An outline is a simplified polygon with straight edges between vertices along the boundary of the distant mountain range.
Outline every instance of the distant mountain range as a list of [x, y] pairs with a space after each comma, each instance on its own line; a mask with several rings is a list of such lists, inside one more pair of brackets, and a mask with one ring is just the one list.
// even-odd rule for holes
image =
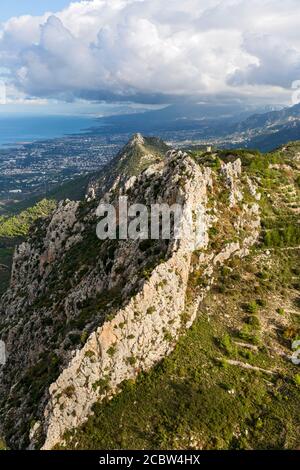
[[171, 105], [163, 109], [129, 115], [122, 115], [105, 117], [98, 120], [101, 126], [92, 129], [93, 133], [107, 134], [139, 132], [158, 135], [163, 138], [179, 142], [184, 140], [194, 141], [209, 140], [218, 146], [247, 147], [256, 148], [262, 151], [269, 151], [289, 141], [298, 140], [300, 136], [300, 104], [291, 107], [281, 108], [280, 106], [256, 108], [252, 106], [246, 107], [240, 103], [220, 104], [186, 103]]
[[257, 148], [262, 151], [268, 151], [288, 142], [289, 141], [299, 140], [300, 136], [300, 104], [280, 110], [259, 114], [252, 115], [242, 122], [236, 125], [234, 131], [244, 145], [248, 147]]
[[291, 107], [287, 107], [280, 110], [275, 110], [261, 114], [255, 114], [249, 117], [240, 124], [237, 125], [237, 129], [240, 131], [245, 131], [249, 130], [266, 128], [275, 126], [282, 126], [295, 122], [299, 121], [300, 117], [300, 103]]
[[[188, 130], [192, 129], [198, 131], [199, 135], [207, 137], [225, 135], [229, 132], [233, 132], [237, 124], [242, 122], [255, 114], [270, 112], [275, 107], [268, 107], [246, 106], [240, 103], [213, 104], [209, 103], [188, 103], [173, 104], [162, 109], [128, 115], [117, 115], [99, 118], [98, 122], [101, 126], [94, 127], [92, 131], [98, 133], [116, 133], [157, 132], [160, 134], [165, 131]], [[280, 106], [275, 106], [276, 110]]]

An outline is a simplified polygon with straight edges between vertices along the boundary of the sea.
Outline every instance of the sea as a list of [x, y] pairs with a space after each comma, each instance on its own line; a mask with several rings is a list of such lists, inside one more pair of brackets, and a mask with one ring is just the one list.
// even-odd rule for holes
[[25, 143], [29, 143], [35, 141], [62, 137], [69, 134], [78, 134], [94, 126], [95, 124], [95, 118], [88, 116], [52, 115], [44, 116], [30, 116], [0, 115], [0, 148], [11, 147]]

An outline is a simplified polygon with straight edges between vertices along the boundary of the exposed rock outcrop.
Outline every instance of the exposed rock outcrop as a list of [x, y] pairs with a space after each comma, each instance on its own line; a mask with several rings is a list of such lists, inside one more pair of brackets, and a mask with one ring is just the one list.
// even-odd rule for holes
[[[184, 208], [181, 219], [182, 238], [167, 240], [114, 240], [98, 241], [95, 235], [97, 221], [95, 216], [97, 187], [89, 201], [82, 203], [62, 203], [49, 221], [34, 229], [30, 239], [16, 251], [11, 287], [4, 298], [1, 308], [1, 336], [7, 343], [8, 361], [2, 371], [1, 396], [1, 429], [12, 446], [17, 447], [29, 446], [29, 420], [35, 423], [30, 433], [31, 445], [49, 449], [62, 440], [64, 432], [81, 424], [90, 414], [93, 403], [117, 392], [122, 381], [135, 378], [140, 371], [147, 370], [172, 351], [179, 336], [193, 323], [199, 304], [214, 281], [214, 273], [231, 256], [245, 256], [258, 237], [260, 224], [259, 211], [255, 198], [244, 203], [244, 190], [248, 183], [243, 181], [240, 162], [223, 164], [220, 171], [199, 165], [183, 152], [169, 151], [164, 159], [149, 160], [144, 152], [141, 173], [133, 175], [131, 171], [110, 181], [111, 186], [102, 194], [103, 200], [116, 204], [120, 194], [127, 195], [130, 203], [142, 203], [149, 207], [152, 203], [179, 204]], [[142, 136], [136, 136], [129, 145], [136, 157], [136, 148], [144, 145]], [[124, 157], [128, 166], [128, 145], [123, 156], [117, 163], [119, 169]], [[9, 431], [12, 422], [18, 423], [18, 430]], [[21, 407], [17, 403], [22, 395], [23, 399]], [[17, 369], [22, 362], [23, 370]]]

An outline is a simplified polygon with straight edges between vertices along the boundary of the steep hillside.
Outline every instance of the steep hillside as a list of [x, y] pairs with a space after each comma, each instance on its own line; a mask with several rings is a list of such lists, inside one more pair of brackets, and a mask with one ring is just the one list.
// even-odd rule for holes
[[[0, 433], [11, 448], [52, 448], [57, 445], [72, 448], [230, 448], [295, 447], [299, 445], [299, 367], [291, 363], [291, 343], [299, 334], [299, 211], [300, 145], [294, 143], [268, 156], [244, 151], [225, 151], [216, 153], [167, 151], [162, 141], [136, 135], [119, 155], [106, 175], [102, 174], [90, 185], [88, 198], [80, 202], [62, 201], [53, 214], [32, 227], [27, 241], [19, 246], [15, 254], [10, 288], [4, 296], [0, 308], [0, 338], [7, 344], [8, 360], [0, 372]], [[181, 221], [181, 229], [185, 230], [188, 220], [193, 230], [178, 240], [99, 240], [96, 236], [96, 209], [100, 196], [117, 206], [119, 194], [127, 195], [130, 203], [142, 203], [149, 207], [155, 202], [168, 204], [179, 203], [185, 208]]]
[[[241, 157], [244, 169], [256, 184], [261, 197], [259, 202], [262, 221], [262, 228], [259, 241], [244, 259], [232, 258], [217, 272], [214, 285], [199, 306], [196, 319], [192, 327], [179, 341], [174, 351], [148, 374], [140, 374], [136, 381], [129, 381], [123, 384], [121, 393], [115, 398], [96, 404], [93, 408], [94, 415], [79, 429], [66, 433], [63, 448], [82, 449], [243, 449], [297, 449], [300, 444], [299, 400], [300, 396], [300, 370], [291, 360], [293, 341], [300, 337], [300, 143], [294, 143], [266, 156], [246, 151], [229, 151], [211, 155], [203, 153], [192, 154], [198, 163], [217, 168], [221, 159], [229, 162]], [[222, 232], [222, 224], [211, 228], [214, 244], [218, 243]], [[203, 277], [191, 278], [190, 296], [194, 297], [194, 283], [203, 282]]]
[[254, 131], [250, 137], [248, 135], [246, 138], [244, 144], [250, 148], [258, 148], [263, 152], [267, 152], [275, 149], [291, 141], [297, 141], [300, 136], [300, 120], [292, 120], [284, 125], [274, 126], [269, 129], [265, 129], [265, 132], [257, 133]]
[[26, 238], [30, 225], [38, 218], [49, 214], [51, 210], [55, 207], [55, 203], [65, 199], [76, 200], [80, 200], [84, 198], [89, 183], [93, 175], [89, 174], [77, 178], [67, 183], [60, 185], [46, 194], [32, 197], [16, 202], [9, 202], [5, 201], [2, 206], [0, 200], [0, 296], [4, 293], [8, 286], [11, 272], [12, 258], [14, 250], [16, 245]]
[[300, 139], [300, 104], [299, 104], [279, 110], [261, 114], [255, 114], [249, 117], [245, 120], [239, 123], [234, 125], [230, 133], [233, 132], [232, 139], [239, 141], [239, 146], [243, 141], [243, 145], [249, 148], [257, 148], [262, 151], [266, 152], [274, 149], [290, 141], [294, 141]]
[[96, 195], [99, 197], [114, 187], [123, 183], [131, 178], [135, 178], [152, 164], [158, 163], [163, 161], [165, 153], [170, 149], [161, 139], [154, 137], [144, 137], [139, 133], [134, 135], [127, 144], [105, 168], [91, 178], [87, 191], [88, 196], [92, 198]]
[[149, 373], [139, 375], [136, 381], [129, 381], [123, 384], [121, 393], [111, 400], [96, 404], [93, 408], [94, 415], [78, 430], [67, 433], [60, 448], [77, 449], [290, 449], [299, 448], [300, 439], [299, 424], [299, 366], [293, 366], [290, 361], [291, 341], [299, 331], [299, 288], [294, 287], [299, 281], [299, 254], [265, 255], [265, 251], [259, 251], [241, 261], [237, 259], [228, 263], [220, 272], [214, 287], [199, 307], [197, 318], [191, 329], [181, 339], [172, 354], [161, 362]]
[[[137, 276], [132, 281], [132, 286], [125, 285], [120, 274], [111, 281], [108, 275], [112, 269], [111, 262], [117, 249], [115, 242], [101, 244], [96, 235], [95, 202], [83, 200], [81, 203], [68, 201], [62, 202], [52, 218], [46, 221], [40, 220], [30, 229], [29, 242], [23, 243], [16, 251], [12, 270], [11, 287], [3, 301], [3, 308], [1, 318], [1, 331], [6, 323], [12, 347], [16, 337], [23, 351], [14, 350], [15, 355], [34, 365], [42, 350], [43, 364], [50, 364], [53, 357], [53, 371], [44, 370], [41, 363], [41, 372], [38, 364], [34, 370], [38, 375], [42, 372], [41, 384], [36, 379], [35, 372], [28, 371], [25, 380], [25, 388], [34, 386], [33, 397], [29, 398], [29, 407], [34, 401], [36, 406], [40, 406], [39, 401], [45, 386], [49, 385], [59, 370], [60, 357], [56, 359], [56, 352], [50, 351], [54, 344], [58, 346], [63, 337], [66, 344], [59, 346], [67, 363], [76, 344], [84, 344], [90, 331], [102, 321], [102, 312], [91, 322], [95, 308], [102, 306], [103, 311], [109, 303], [111, 309], [122, 301], [119, 285], [126, 291], [135, 290], [137, 284], [143, 282], [143, 276]], [[157, 139], [147, 139], [147, 146], [142, 146], [139, 140], [134, 138], [118, 157], [115, 165], [122, 165], [123, 157], [140, 155], [140, 165], [145, 167], [144, 157], [151, 163], [149, 152], [150, 147], [155, 161], [159, 159], [162, 143]], [[153, 243], [152, 250], [153, 254], [141, 252], [141, 256], [145, 258], [144, 269], [150, 269], [164, 253], [168, 249], [167, 244], [160, 245], [159, 241]], [[16, 222], [13, 227], [14, 234], [24, 228], [23, 222], [33, 210], [28, 210], [15, 218], [3, 220], [5, 231], [11, 231], [11, 220]], [[75, 309], [75, 315], [70, 322], [67, 321], [65, 307], [70, 301], [66, 311]], [[130, 266], [130, 257], [128, 272], [140, 271], [144, 266]], [[40, 311], [48, 312], [51, 304], [55, 311], [46, 315], [47, 319], [40, 316]], [[23, 413], [24, 427], [29, 426]], [[93, 274], [94, 284], [89, 281]], [[125, 301], [129, 294], [124, 292]], [[110, 169], [112, 175], [114, 170], [112, 165]], [[12, 323], [19, 326], [15, 330]], [[69, 299], [63, 299], [69, 293]], [[23, 334], [17, 334], [24, 328]], [[87, 325], [86, 331], [81, 330]], [[32, 340], [33, 334], [37, 341]], [[111, 287], [109, 283], [117, 285]], [[41, 341], [37, 340], [39, 334]]]
[[[37, 196], [26, 199], [22, 201], [5, 204], [4, 208], [0, 207], [0, 296], [4, 293], [8, 286], [11, 272], [12, 258], [15, 246], [19, 243], [27, 236], [30, 224], [38, 218], [50, 213], [51, 208], [54, 208], [56, 202], [67, 199], [75, 201], [83, 200], [87, 192], [93, 191], [93, 186], [100, 187], [109, 187], [110, 182], [116, 180], [118, 175], [125, 178], [138, 174], [150, 164], [161, 159], [169, 147], [162, 141], [154, 137], [143, 138], [137, 134], [133, 138], [117, 156], [114, 161], [98, 173], [83, 175], [69, 182], [58, 186], [43, 196]], [[45, 213], [46, 205], [48, 209]]]
[[54, 201], [43, 199], [33, 206], [13, 216], [0, 216], [0, 296], [4, 293], [8, 286], [11, 272], [12, 259], [15, 246], [23, 240], [25, 239], [28, 234], [30, 226], [38, 219], [48, 216], [54, 209], [56, 205]]
[[292, 121], [300, 121], [300, 104], [296, 104], [296, 105], [289, 107], [284, 108], [280, 110], [271, 111], [266, 113], [260, 114], [255, 114], [249, 117], [241, 123], [237, 124], [238, 131], [254, 130], [252, 129], [262, 130], [268, 127], [284, 125]]

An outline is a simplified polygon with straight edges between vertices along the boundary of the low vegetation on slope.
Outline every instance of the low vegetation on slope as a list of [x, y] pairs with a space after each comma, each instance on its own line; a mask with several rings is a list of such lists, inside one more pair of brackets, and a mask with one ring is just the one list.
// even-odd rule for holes
[[300, 331], [299, 312], [299, 291], [294, 286], [300, 279], [300, 275], [294, 255], [284, 256], [279, 253], [271, 257], [259, 250], [243, 261], [233, 262], [220, 273], [217, 285], [200, 308], [198, 318], [193, 326], [181, 340], [173, 353], [148, 374], [141, 374], [136, 382], [126, 382], [120, 395], [105, 403], [94, 406], [94, 416], [79, 430], [66, 436], [66, 448], [101, 449], [173, 448], [228, 449], [297, 448], [300, 443], [299, 410], [300, 388], [297, 382], [298, 367], [293, 365], [286, 355], [291, 354], [291, 341]]
[[[300, 383], [299, 366], [293, 365], [291, 359], [293, 342], [300, 338], [300, 238], [299, 233], [300, 199], [299, 177], [300, 173], [300, 145], [296, 143], [265, 156], [249, 151], [227, 152], [213, 155], [195, 152], [194, 157], [199, 163], [210, 166], [220, 166], [220, 158], [229, 161], [240, 157], [248, 173], [256, 182], [262, 195], [260, 202], [263, 220], [260, 244], [243, 260], [235, 258], [218, 272], [216, 284], [200, 307], [197, 319], [193, 326], [179, 342], [174, 352], [149, 373], [140, 374], [137, 380], [124, 383], [120, 394], [112, 399], [94, 406], [94, 414], [81, 428], [66, 435], [63, 447], [74, 449], [163, 449], [167, 448], [182, 449], [294, 449], [300, 447], [300, 419], [299, 415]], [[193, 278], [193, 286], [204, 281], [199, 274], [199, 279]], [[213, 232], [216, 239], [221, 228], [216, 227]]]
[[16, 215], [9, 217], [0, 216], [0, 296], [6, 289], [9, 282], [12, 258], [15, 245], [25, 238], [27, 236], [29, 229], [33, 222], [42, 217], [45, 217], [49, 215], [55, 207], [56, 203], [52, 200], [43, 199], [34, 206], [23, 211]]
[[[157, 240], [149, 245], [137, 242], [118, 244], [113, 240], [100, 241], [96, 235], [96, 221], [95, 212], [97, 200], [83, 198], [81, 202], [61, 201], [51, 220], [38, 220], [31, 228], [27, 243], [22, 245], [15, 253], [15, 268], [11, 287], [1, 299], [1, 318], [0, 327], [1, 339], [7, 343], [10, 359], [6, 364], [0, 386], [1, 433], [5, 438], [10, 448], [26, 448], [29, 444], [29, 428], [42, 414], [49, 387], [68, 363], [75, 348], [82, 348], [92, 331], [130, 299], [133, 294], [140, 290], [153, 269], [167, 254], [168, 242]], [[124, 177], [129, 177], [139, 161], [143, 170], [152, 162], [162, 161], [163, 153], [168, 147], [158, 139], [146, 138], [137, 135], [131, 140], [115, 162]], [[4, 221], [3, 234], [12, 241], [27, 231], [26, 220], [31, 210]], [[152, 203], [158, 190], [150, 178], [151, 192], [146, 196]], [[143, 199], [145, 195], [145, 188], [138, 185], [136, 189]], [[5, 391], [13, 385], [12, 394]], [[112, 172], [107, 171], [108, 177], [112, 176]], [[19, 421], [16, 427], [11, 423]], [[158, 184], [159, 189], [165, 185]]]
[[[299, 408], [300, 390], [299, 366], [293, 365], [291, 359], [293, 342], [300, 338], [300, 272], [299, 268], [300, 166], [300, 144], [295, 143], [268, 155], [243, 150], [209, 153], [193, 151], [192, 156], [201, 165], [220, 170], [223, 161], [227, 163], [240, 158], [245, 171], [242, 175], [244, 186], [249, 188], [240, 204], [254, 198], [247, 177], [258, 187], [261, 197], [259, 202], [262, 218], [260, 242], [245, 259], [233, 258], [215, 272], [215, 282], [211, 290], [199, 307], [197, 319], [190, 330], [181, 338], [173, 352], [148, 373], [140, 373], [135, 381], [123, 382], [121, 394], [94, 405], [94, 413], [82, 427], [66, 434], [62, 446], [71, 449], [167, 449], [259, 449], [298, 448], [300, 444]], [[103, 280], [118, 258], [115, 244], [95, 246], [94, 220], [87, 218], [91, 202], [84, 201], [78, 207], [79, 221], [87, 225], [81, 236], [57, 262], [48, 278], [44, 295], [38, 298], [26, 313], [30, 327], [26, 330], [40, 335], [35, 345], [39, 353], [43, 340], [48, 350], [29, 368], [13, 391], [7, 404], [18, 412], [23, 405], [22, 415], [35, 417], [38, 406], [43, 404], [43, 392], [56, 379], [60, 369], [59, 356], [52, 351], [64, 348], [67, 352], [85, 343], [93, 322], [98, 322], [97, 313], [107, 312], [107, 304], [118, 300], [115, 289], [108, 293], [111, 297], [88, 298], [88, 304], [75, 296], [66, 317], [64, 309], [67, 292], [78, 293], [81, 281], [88, 272], [98, 268], [97, 276]], [[210, 248], [219, 248], [220, 240], [229, 244], [235, 241], [236, 231], [234, 225], [227, 222], [230, 211], [224, 173], [217, 171], [219, 180], [218, 197], [225, 208], [221, 221], [210, 228]], [[154, 264], [147, 266], [145, 262], [159, 262], [160, 251], [141, 242], [138, 253], [143, 262], [142, 271], [126, 274], [123, 263], [129, 261], [127, 253], [115, 274], [123, 273], [124, 287], [135, 275], [140, 280], [150, 274]], [[14, 443], [17, 433], [27, 435], [29, 426], [36, 424], [31, 418], [21, 423], [12, 415], [7, 420], [7, 437]], [[196, 288], [206, 288], [203, 273], [194, 270], [190, 277], [188, 295], [192, 299]], [[69, 399], [73, 390], [67, 387], [64, 392]], [[136, 156], [135, 151], [124, 155], [131, 158]], [[93, 249], [101, 253], [104, 257], [97, 260], [97, 254]], [[105, 392], [106, 382], [98, 385]], [[233, 209], [238, 212], [242, 208], [237, 205]], [[15, 369], [11, 373], [15, 382]], [[51, 309], [51, 301], [56, 309]]]
[[23, 238], [27, 236], [29, 226], [38, 218], [46, 216], [53, 210], [56, 202], [66, 199], [75, 200], [80, 200], [84, 198], [88, 184], [92, 176], [89, 174], [78, 177], [71, 181], [58, 186], [50, 191], [44, 198], [40, 195], [31, 197], [18, 202], [7, 203], [2, 206], [0, 200], [0, 297], [8, 286], [9, 282], [11, 265], [14, 248]]
[[28, 233], [30, 227], [34, 221], [41, 217], [45, 217], [49, 215], [51, 211], [53, 211], [56, 205], [56, 203], [52, 200], [43, 199], [35, 205], [23, 211], [17, 215], [10, 217], [0, 217], [0, 237], [4, 238], [25, 237]]

